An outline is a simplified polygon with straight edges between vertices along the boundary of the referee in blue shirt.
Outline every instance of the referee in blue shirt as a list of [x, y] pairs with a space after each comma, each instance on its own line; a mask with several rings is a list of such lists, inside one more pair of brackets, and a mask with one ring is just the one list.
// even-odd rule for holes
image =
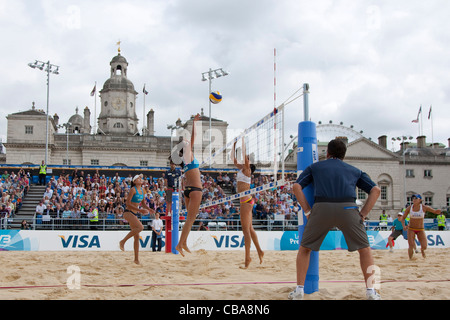
[[[368, 299], [378, 300], [381, 296], [373, 289], [373, 283], [367, 283], [373, 273], [374, 262], [363, 221], [375, 204], [380, 194], [380, 188], [371, 180], [367, 174], [343, 161], [347, 148], [344, 142], [339, 139], [334, 139], [328, 143], [326, 160], [314, 163], [308, 167], [301, 173], [293, 187], [294, 193], [308, 220], [304, 230], [302, 239], [297, 257], [297, 288], [289, 295], [289, 299], [302, 299], [305, 279], [309, 264], [309, 260], [311, 251], [319, 251], [322, 243], [329, 230], [334, 227], [339, 228], [344, 235], [349, 251], [359, 251], [360, 262], [367, 288], [366, 295]], [[360, 212], [355, 202], [356, 197], [356, 186], [369, 195]], [[302, 190], [310, 184], [314, 185], [314, 193], [315, 201], [312, 210]]]
[[165, 192], [166, 208], [166, 214], [169, 214], [168, 215], [172, 213], [172, 195], [176, 188], [177, 190], [178, 188], [178, 179], [181, 175], [181, 173], [180, 169], [176, 168], [175, 164], [173, 163], [171, 159], [170, 160], [170, 167], [165, 173], [166, 180], [165, 182], [166, 188]]

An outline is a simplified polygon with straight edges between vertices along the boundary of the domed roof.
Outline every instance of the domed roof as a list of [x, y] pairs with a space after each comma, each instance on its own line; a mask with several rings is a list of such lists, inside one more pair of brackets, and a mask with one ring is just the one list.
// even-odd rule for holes
[[72, 124], [72, 126], [75, 125], [83, 125], [84, 118], [80, 115], [78, 113], [78, 106], [76, 109], [76, 114], [75, 114], [70, 117], [68, 122]]
[[120, 52], [117, 56], [113, 57], [110, 64], [117, 63], [124, 63], [128, 64], [128, 63], [125, 57], [121, 56]]
[[106, 80], [103, 86], [103, 87], [102, 91], [113, 90], [120, 90], [135, 91], [134, 86], [132, 82], [126, 78], [124, 77], [119, 77], [115, 76]]

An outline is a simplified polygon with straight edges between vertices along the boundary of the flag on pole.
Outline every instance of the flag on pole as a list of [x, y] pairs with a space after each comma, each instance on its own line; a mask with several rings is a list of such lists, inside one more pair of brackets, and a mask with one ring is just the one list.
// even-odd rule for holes
[[90, 95], [93, 96], [94, 96], [94, 95], [96, 91], [96, 85], [94, 85], [94, 87], [91, 92]]
[[143, 88], [143, 92], [146, 96], [148, 93], [148, 92], [145, 88], [145, 84]]
[[419, 115], [420, 115], [422, 110], [421, 105], [418, 113], [417, 118], [417, 119], [411, 121], [414, 123], [418, 123], [419, 121]]
[[428, 119], [432, 118], [431, 117], [432, 110], [432, 106], [430, 104], [429, 114], [428, 115]]

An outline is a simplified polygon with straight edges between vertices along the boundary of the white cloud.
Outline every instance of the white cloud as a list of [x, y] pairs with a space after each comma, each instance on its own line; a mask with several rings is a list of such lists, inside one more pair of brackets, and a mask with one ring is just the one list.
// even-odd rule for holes
[[[277, 102], [281, 103], [307, 81], [310, 85], [310, 114], [313, 121], [341, 121], [363, 131], [374, 140], [381, 135], [418, 135], [417, 126], [411, 123], [421, 103], [428, 112], [429, 104], [434, 106], [434, 140], [447, 144], [449, 116], [447, 111], [450, 100], [449, 52], [450, 40], [447, 25], [450, 3], [444, 0], [427, 1], [309, 1], [287, 0], [279, 1], [195, 0], [147, 1], [139, 0], [123, 2], [115, 1], [4, 1], [0, 2], [0, 28], [2, 35], [3, 76], [0, 80], [0, 137], [6, 138], [6, 114], [28, 109], [34, 100], [39, 108], [46, 105], [45, 73], [30, 69], [27, 64], [37, 59], [61, 65], [60, 76], [51, 75], [50, 98], [50, 114], [58, 113], [63, 122], [75, 112], [75, 107], [89, 106], [93, 114], [94, 102], [89, 94], [96, 80], [98, 90], [109, 77], [109, 61], [117, 52], [116, 42], [120, 39], [122, 52], [129, 62], [128, 76], [138, 92], [137, 115], [142, 120], [142, 88], [145, 83], [150, 92], [146, 99], [146, 109], [154, 108], [158, 135], [169, 135], [166, 125], [174, 123], [178, 117], [184, 120], [202, 108], [207, 112], [207, 83], [201, 81], [201, 73], [211, 68], [225, 68], [231, 75], [213, 81], [213, 88], [224, 93], [223, 102], [213, 108], [212, 115], [228, 122], [232, 129], [242, 129], [266, 114], [273, 106], [273, 49], [277, 47]], [[287, 123], [289, 130], [296, 132], [297, 123], [303, 119], [302, 102], [300, 98], [287, 108], [290, 113]], [[431, 126], [424, 115], [424, 133], [431, 142]]]

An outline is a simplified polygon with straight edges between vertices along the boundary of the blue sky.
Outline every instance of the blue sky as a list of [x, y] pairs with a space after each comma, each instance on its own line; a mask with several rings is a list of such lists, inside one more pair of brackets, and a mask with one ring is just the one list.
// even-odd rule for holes
[[[417, 137], [421, 132], [431, 141], [431, 120], [427, 120], [429, 108], [433, 105], [433, 140], [447, 145], [450, 137], [450, 93], [450, 40], [448, 17], [450, 2], [445, 0], [418, 1], [354, 0], [317, 1], [289, 0], [270, 1], [206, 0], [62, 1], [0, 0], [0, 29], [2, 36], [3, 75], [0, 79], [0, 137], [6, 141], [6, 116], [11, 113], [28, 110], [34, 100], [37, 107], [46, 109], [46, 74], [27, 65], [35, 60], [49, 61], [60, 66], [60, 75], [50, 75], [50, 114], [58, 114], [63, 122], [73, 115], [77, 106], [82, 110], [87, 105], [94, 114], [94, 99], [89, 95], [96, 81], [98, 90], [109, 77], [109, 62], [117, 53], [117, 41], [121, 40], [121, 53], [129, 61], [128, 76], [139, 93], [136, 104], [138, 117], [142, 126], [143, 101], [142, 90], [145, 83], [149, 93], [146, 97], [146, 113], [151, 108], [155, 109], [156, 135], [169, 136], [166, 126], [180, 118], [184, 121], [201, 109], [208, 110], [208, 83], [201, 81], [201, 73], [210, 69], [223, 68], [229, 72], [228, 76], [213, 80], [213, 89], [222, 92], [223, 101], [212, 108], [212, 117], [227, 121], [231, 130], [243, 130], [272, 110], [274, 103], [274, 47], [277, 51], [277, 69], [276, 104], [280, 104], [305, 83], [310, 85], [310, 116], [312, 121], [343, 123], [354, 128], [375, 141], [383, 134], [389, 139], [402, 135]], [[302, 98], [287, 106], [286, 132], [296, 134], [298, 122], [303, 120]], [[422, 104], [422, 132], [413, 122]], [[97, 115], [101, 105], [97, 100]]]

